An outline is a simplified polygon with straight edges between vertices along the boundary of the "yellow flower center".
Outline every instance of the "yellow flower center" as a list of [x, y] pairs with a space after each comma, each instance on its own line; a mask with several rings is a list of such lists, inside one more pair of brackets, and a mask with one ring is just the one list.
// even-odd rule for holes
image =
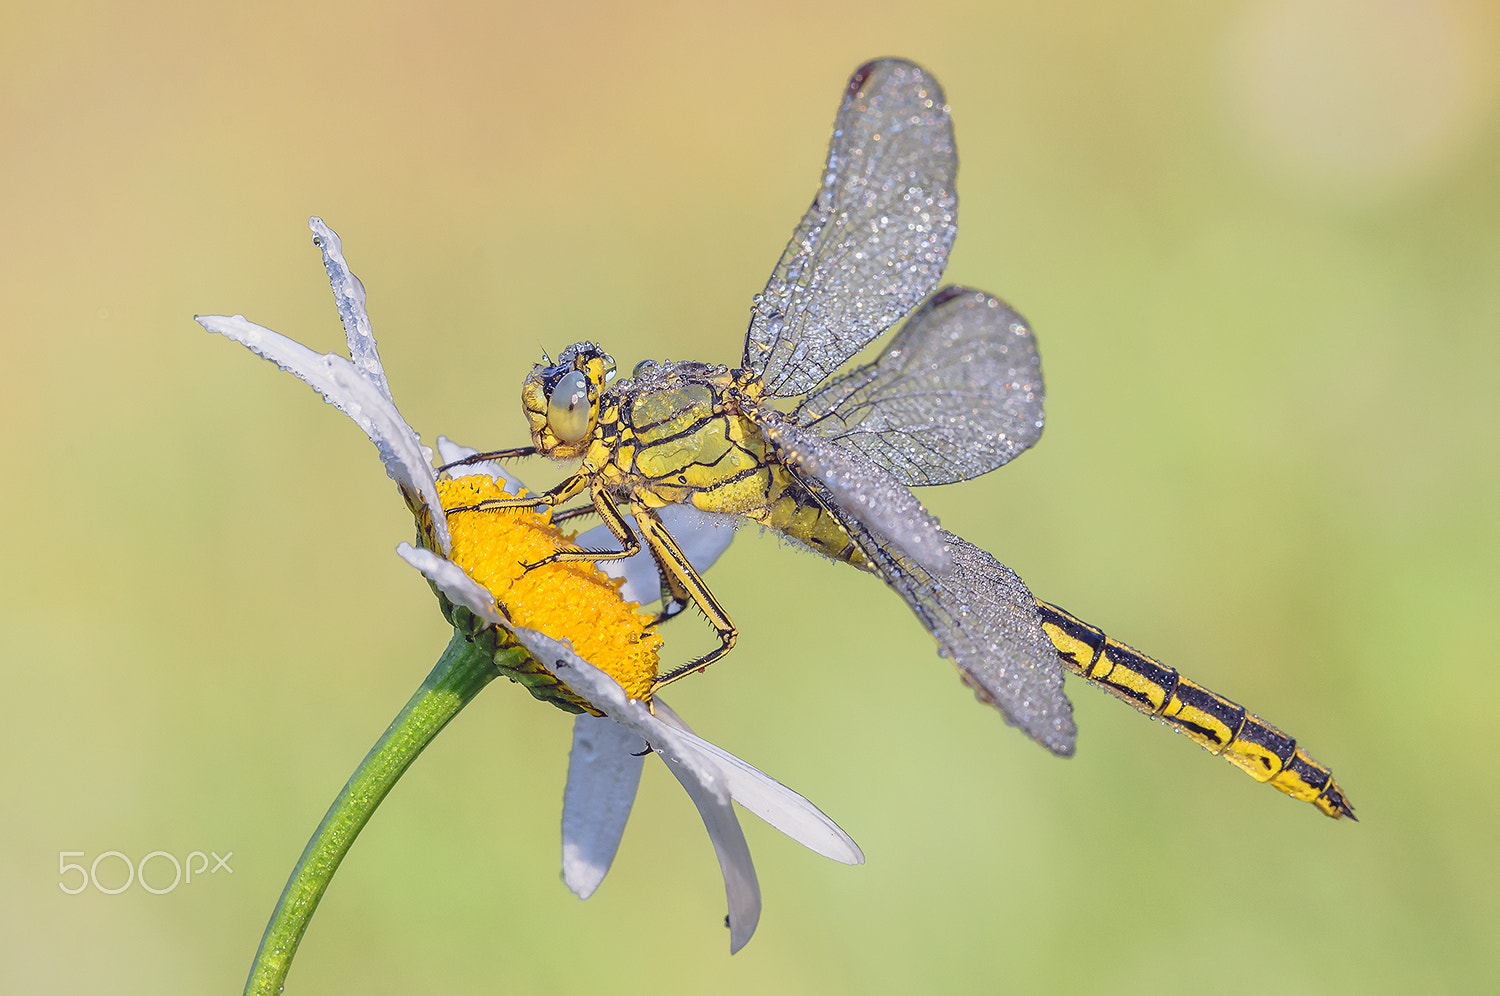
[[[555, 639], [569, 641], [578, 655], [616, 680], [630, 697], [647, 701], [656, 675], [661, 640], [649, 625], [653, 618], [619, 596], [619, 581], [608, 577], [591, 561], [573, 561], [526, 569], [561, 549], [576, 547], [551, 521], [550, 512], [539, 514], [529, 508], [449, 513], [448, 524], [452, 539], [450, 559], [490, 592], [515, 624], [542, 632]], [[437, 482], [444, 510], [511, 497], [489, 476], [470, 476]]]

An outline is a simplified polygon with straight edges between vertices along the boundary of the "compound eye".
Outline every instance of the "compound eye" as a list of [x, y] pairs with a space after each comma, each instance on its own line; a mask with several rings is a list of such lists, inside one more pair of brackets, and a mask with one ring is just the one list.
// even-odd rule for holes
[[591, 413], [591, 407], [588, 395], [588, 379], [582, 371], [573, 371], [560, 379], [549, 396], [547, 422], [549, 428], [562, 442], [573, 443], [581, 441], [588, 432]]

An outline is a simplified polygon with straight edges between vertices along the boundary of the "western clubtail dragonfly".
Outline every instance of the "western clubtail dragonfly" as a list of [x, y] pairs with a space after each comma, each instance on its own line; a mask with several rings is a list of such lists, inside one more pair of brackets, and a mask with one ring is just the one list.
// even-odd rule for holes
[[[565, 550], [552, 559], [618, 560], [649, 548], [661, 580], [663, 621], [696, 603], [719, 635], [719, 647], [658, 677], [654, 690], [722, 658], [736, 643], [736, 627], [662, 523], [657, 511], [673, 504], [749, 518], [829, 557], [878, 575], [904, 599], [978, 697], [1055, 754], [1071, 755], [1076, 734], [1062, 673], [1072, 671], [1169, 725], [1253, 775], [1337, 818], [1354, 814], [1329, 772], [1285, 735], [1247, 711], [1032, 595], [1017, 575], [983, 550], [940, 528], [908, 488], [967, 480], [997, 468], [1035, 444], [1043, 429], [1043, 385], [1036, 344], [1026, 321], [999, 298], [957, 285], [935, 290], [955, 235], [957, 159], [948, 108], [938, 82], [914, 63], [883, 59], [860, 67], [847, 84], [817, 193], [762, 292], [756, 296], [739, 367], [694, 362], [642, 362], [628, 379], [616, 379], [614, 360], [593, 342], [579, 342], [535, 366], [521, 391], [534, 445], [475, 456], [461, 462], [538, 454], [582, 461], [577, 471], [548, 492], [449, 511], [561, 505], [587, 492], [591, 502], [557, 517], [597, 513], [621, 544], [621, 550]], [[874, 362], [839, 373], [851, 358], [909, 312], [911, 316]], [[621, 512], [633, 515], [639, 539]]]

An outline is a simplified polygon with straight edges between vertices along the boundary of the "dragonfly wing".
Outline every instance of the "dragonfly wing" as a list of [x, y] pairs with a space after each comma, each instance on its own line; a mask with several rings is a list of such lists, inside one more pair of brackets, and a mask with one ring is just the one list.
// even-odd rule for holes
[[946, 577], [923, 577], [921, 568], [905, 570], [893, 581], [899, 561], [882, 565], [887, 581], [916, 609], [943, 649], [958, 666], [964, 681], [980, 700], [995, 706], [1008, 721], [1057, 755], [1072, 756], [1076, 738], [1071, 703], [1063, 690], [1063, 669], [1055, 648], [1040, 625], [1035, 599], [1020, 577], [987, 552], [953, 534], [944, 532], [955, 561], [955, 571]]
[[887, 468], [906, 486], [934, 485], [969, 479], [1001, 466], [1034, 444], [1042, 433], [1044, 394], [1040, 362], [1034, 338], [1024, 319], [1001, 300], [982, 291], [954, 286], [943, 288], [914, 313], [876, 361], [841, 375], [807, 398], [797, 409], [797, 422]]
[[939, 281], [956, 231], [956, 154], [950, 118], [941, 87], [920, 66], [889, 58], [864, 65], [851, 77], [834, 125], [834, 132], [820, 188], [761, 294], [754, 299], [742, 366], [763, 378], [767, 397], [791, 397], [806, 394], [921, 301]]
[[955, 563], [948, 575], [936, 576], [908, 558], [899, 547], [864, 530], [858, 521], [844, 524], [884, 581], [897, 591], [937, 641], [942, 655], [954, 661], [965, 684], [974, 691], [976, 698], [997, 708], [1006, 720], [1058, 756], [1072, 756], [1076, 739], [1071, 703], [1063, 690], [1063, 668], [1056, 650], [1040, 625], [1035, 598], [1017, 575], [985, 551], [947, 531], [941, 531]]
[[828, 495], [843, 517], [856, 519], [866, 530], [932, 574], [946, 574], [953, 570], [954, 563], [944, 531], [910, 491], [890, 473], [857, 452], [844, 449], [807, 428], [787, 422], [769, 410], [760, 414], [759, 423], [776, 452], [776, 459], [803, 480]]

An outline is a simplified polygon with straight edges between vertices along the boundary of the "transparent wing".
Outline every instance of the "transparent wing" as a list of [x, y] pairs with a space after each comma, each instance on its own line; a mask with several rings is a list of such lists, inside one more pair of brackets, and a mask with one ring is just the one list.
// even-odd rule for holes
[[1001, 466], [1034, 444], [1042, 433], [1044, 396], [1040, 362], [1034, 338], [1024, 319], [1002, 301], [982, 291], [954, 286], [942, 289], [911, 317], [876, 362], [847, 372], [808, 397], [795, 411], [799, 424], [866, 456], [908, 486], [934, 485], [969, 479]]
[[843, 449], [809, 429], [786, 422], [774, 412], [761, 412], [760, 426], [776, 449], [776, 459], [817, 490], [828, 496], [829, 503], [845, 518], [856, 520], [870, 533], [932, 574], [948, 574], [954, 567], [944, 531], [910, 491], [886, 471], [858, 453]]
[[887, 584], [897, 591], [939, 644], [940, 654], [954, 661], [965, 684], [975, 692], [976, 698], [997, 708], [1006, 720], [1058, 756], [1072, 756], [1076, 738], [1071, 704], [1063, 690], [1063, 669], [1056, 650], [1041, 627], [1034, 597], [1018, 576], [985, 551], [947, 531], [940, 531], [955, 562], [951, 573], [939, 577], [908, 558], [899, 546], [874, 534], [836, 509], [846, 528]]
[[769, 397], [792, 397], [807, 393], [923, 299], [939, 281], [956, 231], [956, 154], [951, 124], [941, 88], [921, 67], [901, 60], [880, 60], [861, 67], [851, 78], [838, 114], [821, 186], [761, 294], [754, 299], [742, 366], [762, 377]]

